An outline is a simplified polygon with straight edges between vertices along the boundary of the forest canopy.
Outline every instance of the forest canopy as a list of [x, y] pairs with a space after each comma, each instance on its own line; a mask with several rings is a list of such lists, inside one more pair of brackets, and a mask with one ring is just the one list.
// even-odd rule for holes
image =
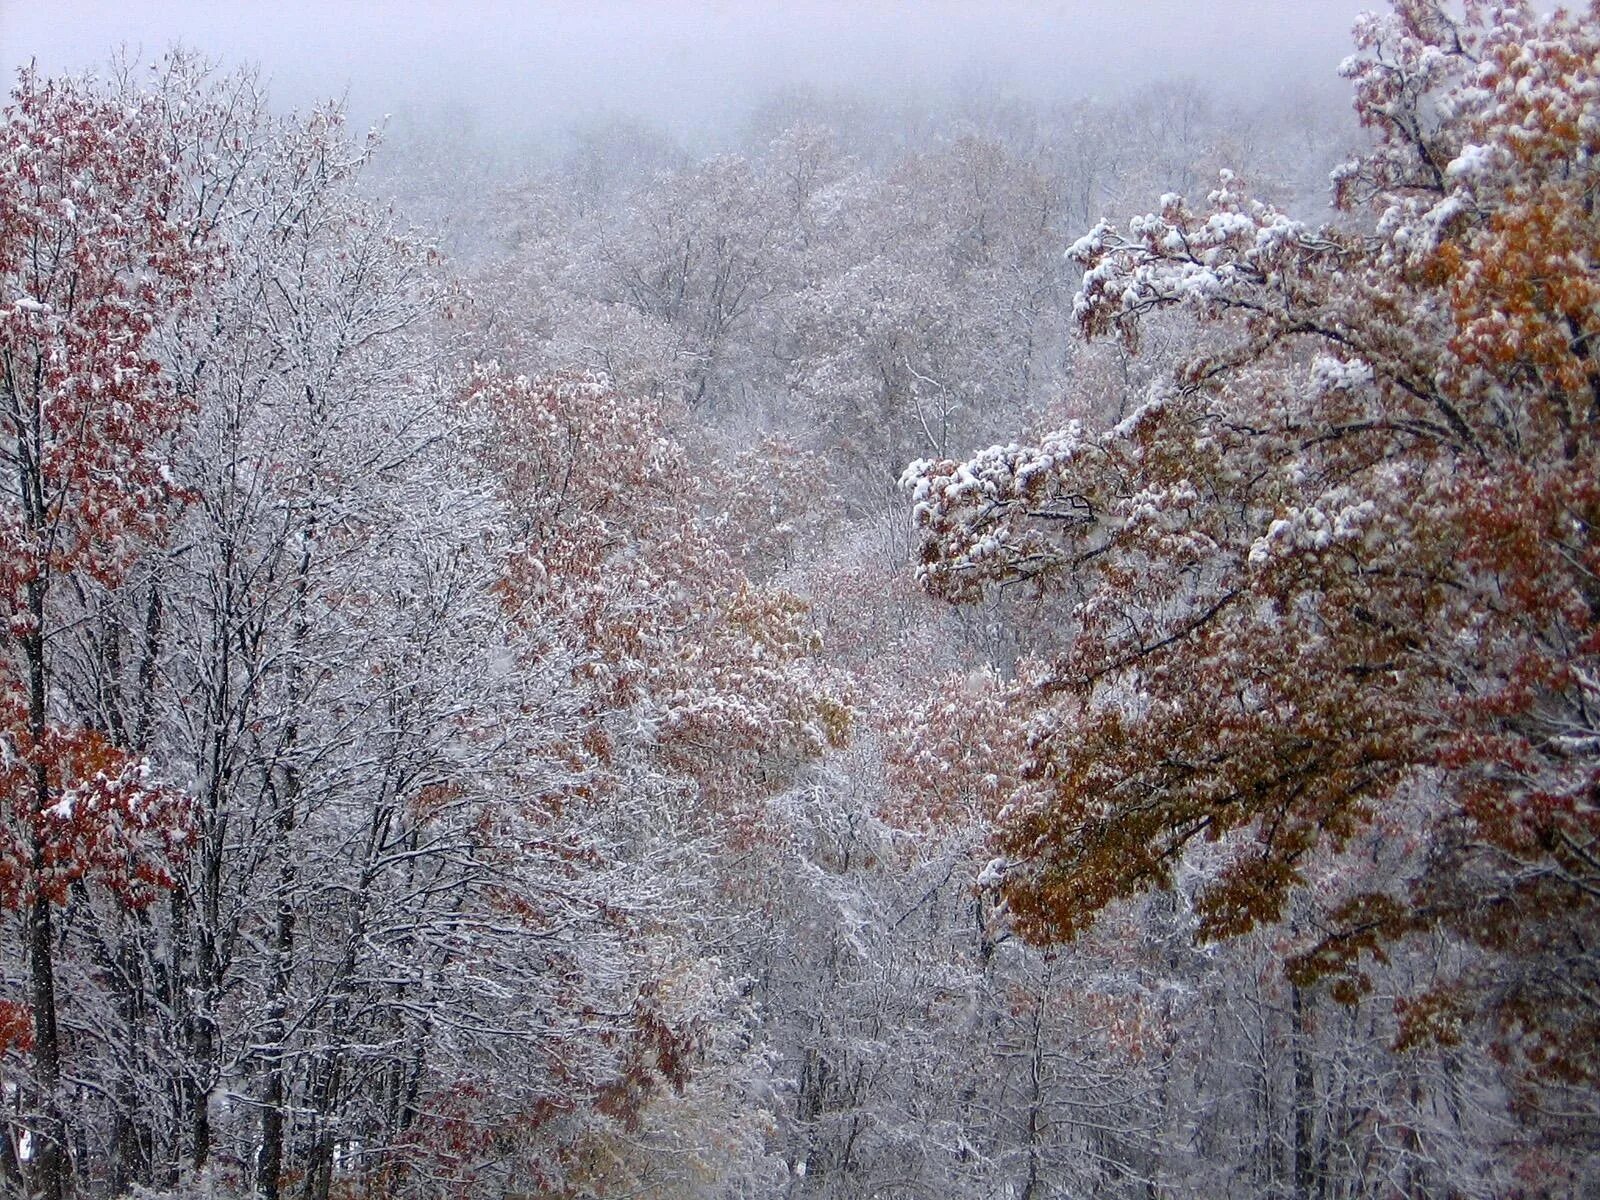
[[342, 105], [279, 113], [257, 75], [186, 51], [80, 78], [20, 71], [0, 133], [0, 1195], [68, 1198], [899, 1197], [1558, 1197], [1600, 1186], [1600, 545], [1600, 218], [1600, 0], [1579, 13], [1473, 0], [1401, 0], [1356, 25], [1349, 125], [1308, 103], [1247, 107], [1186, 80], [1046, 105], [974, 90], [893, 112], [849, 96], [794, 91], [754, 111], [739, 145], [705, 157], [625, 119], [583, 126], [563, 154], [493, 173], [450, 134], [352, 135]]

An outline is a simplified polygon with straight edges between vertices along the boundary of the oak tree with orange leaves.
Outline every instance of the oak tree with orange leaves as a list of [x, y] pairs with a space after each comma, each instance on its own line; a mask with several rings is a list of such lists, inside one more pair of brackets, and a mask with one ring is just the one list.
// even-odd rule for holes
[[713, 468], [696, 463], [671, 429], [669, 405], [616, 391], [604, 375], [582, 372], [532, 377], [511, 374], [496, 364], [478, 364], [461, 390], [460, 402], [485, 466], [496, 475], [515, 528], [501, 595], [516, 618], [546, 644], [563, 638], [578, 648], [577, 682], [592, 690], [594, 724], [575, 754], [574, 768], [604, 789], [614, 785], [625, 742], [646, 746], [658, 766], [695, 786], [725, 816], [737, 816], [728, 807], [756, 778], [775, 788], [799, 765], [844, 742], [851, 709], [843, 680], [821, 664], [803, 600], [779, 587], [755, 582], [742, 568], [737, 551], [750, 537], [724, 504], [732, 490]]
[[166, 864], [185, 836], [182, 798], [149, 780], [144, 762], [63, 714], [52, 683], [53, 650], [64, 626], [57, 595], [75, 578], [113, 583], [159, 529], [176, 496], [163, 458], [185, 403], [155, 364], [148, 342], [162, 316], [186, 300], [203, 278], [207, 259], [182, 220], [180, 180], [160, 145], [152, 106], [114, 104], [77, 81], [46, 81], [25, 70], [0, 121], [0, 607], [5, 619], [0, 664], [0, 910], [21, 914], [29, 976], [25, 1000], [6, 999], [11, 1039], [31, 1047], [31, 1078], [23, 1124], [33, 1138], [25, 1188], [33, 1196], [56, 1200], [67, 1190], [62, 1047], [57, 1021], [53, 912], [76, 887], [94, 885], [135, 906], [170, 882]]
[[1462, 965], [1401, 1005], [1400, 1043], [1462, 1043], [1484, 1030], [1516, 1107], [1551, 1144], [1592, 1150], [1600, 1123], [1600, 589], [1600, 365], [1600, 223], [1595, 210], [1600, 129], [1600, 6], [1539, 16], [1529, 4], [1395, 0], [1392, 13], [1363, 19], [1346, 73], [1373, 148], [1334, 176], [1341, 221], [1314, 229], [1256, 200], [1227, 172], [1201, 205], [1173, 196], [1120, 231], [1103, 222], [1069, 252], [1086, 270], [1074, 313], [1084, 336], [1114, 335], [1135, 348], [1147, 317], [1175, 309], [1199, 322], [1205, 347], [1124, 423], [1100, 431], [1074, 424], [1028, 445], [996, 447], [965, 461], [918, 462], [910, 471], [926, 586], [951, 602], [971, 602], [993, 588], [1033, 588], [1056, 607], [1061, 649], [1010, 686], [1007, 705], [1026, 732], [1022, 780], [995, 808], [1005, 893], [1016, 924], [1038, 940], [1071, 938], [1114, 902], [1198, 871], [1194, 900], [1202, 938], [1225, 938], [1286, 917], [1313, 868], [1370, 850], [1377, 822], [1404, 813], [1417, 847], [1390, 885], [1353, 884], [1311, 915], [1287, 964], [1292, 981], [1354, 1003], [1408, 936], [1449, 934]]

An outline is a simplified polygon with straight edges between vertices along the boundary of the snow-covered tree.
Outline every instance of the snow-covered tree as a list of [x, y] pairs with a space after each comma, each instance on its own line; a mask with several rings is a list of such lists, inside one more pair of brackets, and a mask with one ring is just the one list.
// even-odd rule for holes
[[63, 1031], [56, 910], [76, 894], [109, 893], [124, 910], [149, 904], [170, 879], [171, 857], [187, 837], [186, 808], [179, 795], [156, 784], [143, 757], [63, 704], [56, 657], [76, 617], [73, 593], [123, 579], [140, 551], [155, 543], [183, 496], [170, 471], [172, 441], [188, 400], [153, 358], [153, 333], [202, 283], [209, 258], [203, 241], [189, 238], [181, 179], [163, 153], [161, 116], [150, 96], [125, 107], [81, 80], [44, 80], [31, 70], [22, 72], [0, 124], [0, 334], [0, 603], [6, 622], [0, 666], [0, 738], [4, 742], [0, 816], [0, 906], [20, 934], [25, 979], [11, 981], [21, 999], [6, 998], [8, 1050], [28, 1049], [32, 1069], [8, 1138], [14, 1147], [22, 1129], [30, 1141], [24, 1179], [12, 1153], [0, 1160], [8, 1187], [59, 1200], [69, 1189], [67, 1084], [74, 1071]]
[[1542, 1137], [1584, 1159], [1594, 1094], [1594, 804], [1594, 372], [1591, 362], [1596, 231], [1590, 203], [1600, 11], [1539, 17], [1527, 6], [1403, 0], [1392, 15], [1364, 20], [1348, 71], [1376, 145], [1337, 177], [1347, 223], [1314, 230], [1254, 199], [1229, 174], [1198, 208], [1173, 195], [1122, 233], [1103, 223], [1072, 249], [1086, 270], [1076, 316], [1087, 335], [1116, 333], [1132, 345], [1151, 314], [1176, 308], [1204, 323], [1209, 342], [1154, 399], [1113, 429], [1071, 426], [1030, 445], [996, 447], [965, 462], [923, 462], [913, 469], [926, 584], [949, 600], [970, 601], [992, 586], [1025, 586], [1050, 597], [1066, 640], [1061, 652], [1015, 683], [1007, 702], [1027, 731], [1023, 783], [997, 813], [1008, 903], [1020, 927], [1039, 938], [1071, 937], [1117, 899], [1171, 884], [1191, 866], [1201, 937], [1222, 938], [1282, 920], [1327, 861], [1360, 863], [1376, 822], [1403, 812], [1410, 853], [1385, 878], [1354, 870], [1320, 897], [1289, 957], [1291, 981], [1355, 1002], [1405, 943], [1447, 931], [1456, 962], [1402, 1002], [1401, 1043], [1454, 1045], [1484, 1029], [1516, 1102]]

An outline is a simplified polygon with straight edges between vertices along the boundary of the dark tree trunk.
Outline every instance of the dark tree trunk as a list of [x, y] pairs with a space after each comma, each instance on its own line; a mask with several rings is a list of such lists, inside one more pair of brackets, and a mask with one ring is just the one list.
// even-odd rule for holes
[[1294, 1102], [1293, 1107], [1293, 1165], [1296, 1200], [1312, 1200], [1318, 1189], [1318, 1168], [1315, 1141], [1315, 1086], [1306, 998], [1300, 987], [1291, 984], [1292, 1045]]
[[33, 1018], [33, 1061], [38, 1113], [32, 1132], [29, 1191], [38, 1200], [65, 1200], [67, 1179], [66, 1126], [59, 1098], [61, 1067], [55, 987], [53, 919], [50, 900], [42, 888], [48, 864], [42, 826], [52, 798], [49, 765], [38, 758], [47, 726], [47, 678], [44, 637], [46, 581], [35, 577], [26, 584], [26, 596], [33, 628], [20, 639], [27, 663], [30, 707], [30, 733], [34, 743], [31, 804], [32, 846], [31, 868], [36, 891], [29, 906], [27, 926], [30, 1001]]
[[294, 825], [294, 800], [288, 797], [279, 807], [280, 858], [278, 888], [278, 909], [272, 948], [272, 991], [264, 1040], [267, 1048], [264, 1053], [265, 1080], [262, 1095], [261, 1144], [257, 1156], [257, 1190], [264, 1200], [279, 1200], [284, 1157], [286, 1086], [285, 1048], [295, 927], [294, 894], [296, 879], [293, 856], [288, 841]]

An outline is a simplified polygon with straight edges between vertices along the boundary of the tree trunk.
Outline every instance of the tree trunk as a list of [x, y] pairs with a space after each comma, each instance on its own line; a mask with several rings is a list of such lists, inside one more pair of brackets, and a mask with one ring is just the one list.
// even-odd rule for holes
[[29, 906], [27, 926], [30, 1003], [32, 1007], [34, 1083], [37, 1090], [38, 1116], [33, 1128], [30, 1162], [30, 1193], [38, 1200], [65, 1200], [67, 1171], [66, 1128], [59, 1095], [61, 1069], [53, 957], [53, 923], [50, 900], [43, 890], [47, 861], [43, 830], [44, 816], [52, 801], [49, 765], [39, 758], [47, 726], [47, 681], [44, 635], [46, 581], [36, 577], [26, 583], [26, 596], [33, 628], [20, 639], [29, 670], [30, 734], [34, 743], [31, 798], [32, 854], [31, 871], [36, 890]]
[[279, 1200], [283, 1162], [286, 1093], [285, 1066], [285, 1046], [295, 926], [294, 897], [296, 874], [289, 837], [294, 828], [295, 802], [292, 793], [280, 803], [278, 829], [280, 838], [277, 918], [272, 947], [271, 997], [264, 1039], [265, 1081], [262, 1096], [261, 1143], [257, 1158], [257, 1190], [264, 1200]]
[[[31, 1131], [30, 1192], [34, 1200], [64, 1200], [66, 1193], [66, 1128], [59, 1100], [60, 1060], [52, 950], [53, 926], [50, 901], [41, 895], [33, 900], [29, 913], [30, 998], [34, 1019], [34, 1076], [39, 1112]], [[43, 848], [36, 835], [33, 868], [37, 879], [44, 870]]]
[[152, 1142], [148, 1113], [143, 1111], [136, 1079], [140, 1070], [148, 1064], [148, 1057], [141, 1052], [140, 1039], [150, 1022], [149, 1008], [141, 981], [139, 964], [141, 947], [132, 932], [124, 934], [117, 952], [118, 966], [112, 976], [127, 1061], [117, 1077], [110, 1137], [110, 1185], [112, 1196], [122, 1196], [136, 1185], [150, 1184]]
[[1309, 1044], [1310, 1032], [1305, 995], [1300, 987], [1291, 984], [1292, 1049], [1294, 1102], [1293, 1107], [1293, 1164], [1296, 1200], [1312, 1200], [1317, 1190], [1318, 1174], [1315, 1141], [1315, 1084], [1311, 1051]]

